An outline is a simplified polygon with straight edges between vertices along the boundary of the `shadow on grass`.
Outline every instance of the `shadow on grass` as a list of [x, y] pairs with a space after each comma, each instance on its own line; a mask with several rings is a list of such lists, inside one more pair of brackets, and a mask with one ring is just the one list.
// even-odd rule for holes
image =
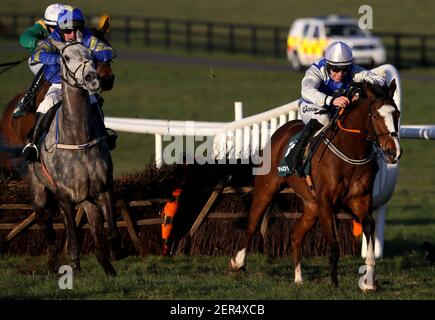
[[409, 254], [414, 252], [423, 253], [422, 245], [424, 241], [422, 241], [419, 239], [404, 239], [400, 237], [397, 237], [391, 240], [385, 240], [384, 245], [384, 257], [389, 258], [397, 256], [401, 256]]
[[431, 224], [435, 225], [435, 219], [429, 218], [418, 218], [414, 219], [388, 219], [386, 223], [386, 224], [391, 225], [402, 225], [407, 226], [426, 225]]

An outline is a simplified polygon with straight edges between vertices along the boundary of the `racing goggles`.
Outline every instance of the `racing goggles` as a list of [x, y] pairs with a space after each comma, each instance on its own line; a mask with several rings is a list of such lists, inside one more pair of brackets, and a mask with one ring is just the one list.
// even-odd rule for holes
[[339, 66], [329, 65], [329, 69], [334, 72], [336, 73], [340, 72], [347, 73], [350, 69], [351, 66], [349, 65], [343, 66]]
[[83, 28], [79, 27], [74, 27], [76, 28], [69, 29], [65, 29], [61, 30], [62, 33], [67, 34], [71, 34], [73, 31], [76, 32], [79, 30], [79, 31], [83, 32]]

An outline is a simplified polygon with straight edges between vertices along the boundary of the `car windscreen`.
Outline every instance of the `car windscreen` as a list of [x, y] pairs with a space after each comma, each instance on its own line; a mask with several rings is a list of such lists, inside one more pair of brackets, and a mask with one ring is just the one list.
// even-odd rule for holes
[[367, 34], [366, 34], [360, 29], [358, 25], [354, 24], [328, 24], [330, 25], [325, 25], [326, 36], [329, 37], [333, 36], [348, 37], [367, 37]]

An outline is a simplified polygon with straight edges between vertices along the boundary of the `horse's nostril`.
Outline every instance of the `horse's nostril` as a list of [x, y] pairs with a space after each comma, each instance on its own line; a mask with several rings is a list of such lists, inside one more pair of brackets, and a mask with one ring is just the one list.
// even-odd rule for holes
[[93, 75], [89, 73], [89, 75], [88, 73], [85, 77], [85, 81], [87, 82], [91, 82], [94, 78], [94, 76]]

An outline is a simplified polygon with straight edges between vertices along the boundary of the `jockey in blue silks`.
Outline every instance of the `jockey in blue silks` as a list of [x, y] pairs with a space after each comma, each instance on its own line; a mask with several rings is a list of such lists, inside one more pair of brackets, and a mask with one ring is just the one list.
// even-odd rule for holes
[[[39, 156], [39, 152], [37, 144], [43, 132], [48, 129], [55, 112], [57, 108], [51, 108], [62, 100], [61, 86], [60, 65], [60, 54], [50, 41], [52, 39], [63, 42], [80, 41], [83, 45], [91, 50], [93, 58], [95, 62], [104, 62], [112, 60], [116, 55], [114, 49], [107, 44], [94, 37], [88, 29], [84, 27], [85, 23], [84, 16], [80, 9], [69, 6], [64, 6], [64, 9], [60, 11], [57, 20], [57, 26], [47, 39], [42, 42], [34, 52], [31, 57], [32, 61], [44, 64], [44, 76], [51, 84], [43, 100], [38, 107], [35, 116], [36, 121], [34, 129], [29, 142], [23, 150], [22, 155], [28, 162], [33, 162], [37, 160]], [[94, 95], [91, 95], [91, 103], [96, 104], [97, 100]]]
[[301, 84], [302, 87], [301, 92], [302, 98], [299, 104], [299, 110], [302, 121], [306, 124], [292, 151], [287, 157], [286, 162], [291, 172], [295, 171], [302, 153], [311, 138], [317, 133], [321, 132], [331, 122], [330, 113], [326, 110], [336, 107], [346, 107], [350, 102], [345, 93], [352, 82], [362, 82], [364, 81], [381, 86], [385, 84], [384, 78], [353, 63], [353, 56], [352, 51], [348, 45], [341, 41], [337, 41], [330, 44], [325, 51], [325, 57], [315, 62], [306, 72]]

